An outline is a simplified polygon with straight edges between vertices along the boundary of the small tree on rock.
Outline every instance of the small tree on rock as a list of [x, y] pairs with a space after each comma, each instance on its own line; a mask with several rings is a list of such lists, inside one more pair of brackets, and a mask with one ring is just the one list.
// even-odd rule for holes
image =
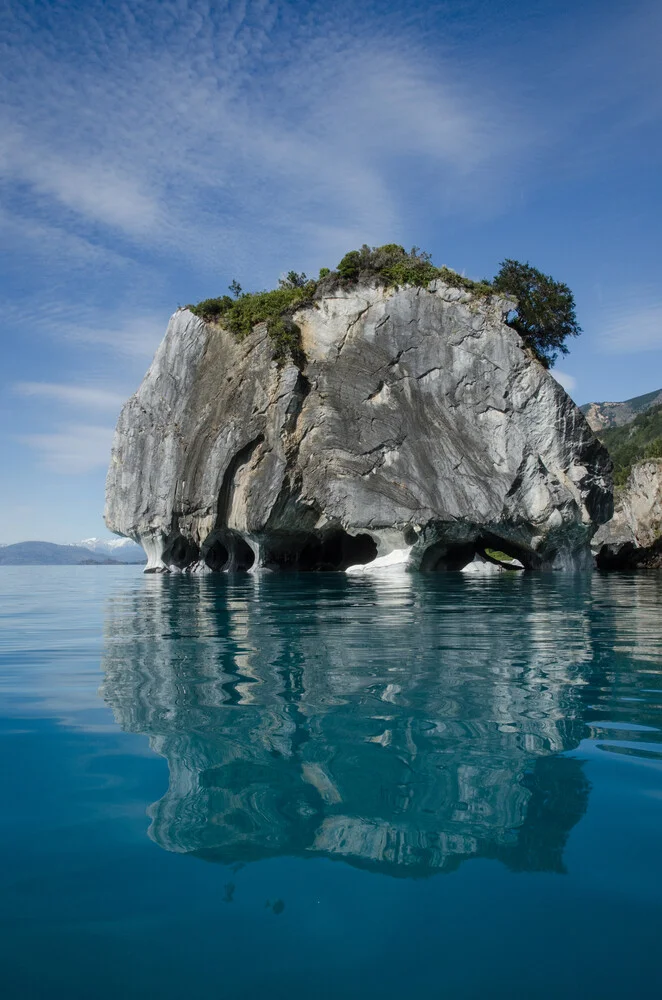
[[568, 350], [565, 341], [580, 334], [581, 330], [576, 318], [574, 296], [566, 284], [556, 281], [530, 265], [506, 258], [501, 264], [492, 284], [496, 291], [516, 300], [518, 306], [507, 322], [518, 332], [525, 342], [535, 353], [545, 367], [552, 367], [560, 353], [567, 354]]
[[282, 288], [303, 288], [309, 280], [304, 272], [299, 273], [291, 269], [284, 278], [279, 279], [279, 286]]

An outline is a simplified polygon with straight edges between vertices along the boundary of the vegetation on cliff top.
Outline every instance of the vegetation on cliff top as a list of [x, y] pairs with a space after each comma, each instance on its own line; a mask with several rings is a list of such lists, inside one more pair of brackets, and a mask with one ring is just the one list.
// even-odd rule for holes
[[511, 259], [505, 259], [492, 283], [493, 289], [498, 293], [515, 299], [517, 307], [507, 322], [513, 327], [546, 367], [552, 367], [559, 353], [568, 354], [567, 338], [577, 336], [582, 332], [576, 318], [574, 296], [566, 283], [558, 282], [531, 266]]
[[645, 411], [630, 422], [622, 426], [607, 429], [599, 434], [599, 438], [608, 450], [614, 464], [614, 484], [619, 487], [625, 486], [633, 464], [650, 458], [662, 458], [662, 404]]
[[567, 353], [566, 339], [582, 332], [576, 321], [574, 299], [568, 286], [528, 265], [507, 258], [493, 280], [473, 281], [444, 266], [436, 268], [429, 254], [414, 246], [409, 252], [396, 243], [373, 248], [365, 244], [358, 250], [348, 251], [334, 270], [322, 268], [316, 280], [291, 270], [275, 290], [246, 294], [235, 280], [229, 287], [233, 294], [205, 300], [188, 308], [206, 322], [219, 323], [241, 340], [248, 335], [256, 324], [266, 321], [268, 333], [275, 345], [275, 355], [280, 364], [290, 358], [301, 367], [305, 360], [301, 346], [300, 331], [293, 319], [294, 312], [339, 288], [349, 289], [358, 284], [376, 284], [384, 287], [425, 286], [438, 279], [449, 285], [470, 292], [473, 296], [487, 298], [495, 294], [515, 299], [517, 303], [507, 320], [545, 367], [553, 366], [558, 353]]

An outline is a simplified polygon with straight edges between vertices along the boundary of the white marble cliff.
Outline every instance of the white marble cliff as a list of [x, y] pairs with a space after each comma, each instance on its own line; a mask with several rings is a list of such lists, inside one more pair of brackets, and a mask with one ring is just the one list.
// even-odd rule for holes
[[186, 309], [176, 312], [139, 390], [124, 406], [117, 426], [107, 484], [106, 524], [113, 531], [138, 541], [148, 554], [148, 571], [226, 570], [256, 568], [342, 569], [371, 563], [427, 570], [464, 567], [494, 548], [510, 554], [529, 569], [590, 567], [592, 535], [612, 514], [611, 462], [577, 407], [504, 320], [511, 303], [498, 297], [482, 298], [438, 280], [423, 288], [388, 289], [367, 284], [329, 294], [295, 314], [306, 362], [280, 364], [264, 323], [240, 342], [219, 325], [205, 323]]

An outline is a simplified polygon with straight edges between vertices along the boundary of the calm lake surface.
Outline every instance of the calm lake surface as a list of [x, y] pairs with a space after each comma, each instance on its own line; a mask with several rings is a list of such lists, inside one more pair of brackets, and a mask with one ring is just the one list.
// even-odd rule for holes
[[0, 987], [4, 1000], [19, 998], [268, 998], [601, 998], [662, 996], [662, 576], [533, 575], [481, 580], [450, 574], [370, 580], [330, 574], [179, 578], [145, 577], [134, 567], [0, 568], [0, 880]]

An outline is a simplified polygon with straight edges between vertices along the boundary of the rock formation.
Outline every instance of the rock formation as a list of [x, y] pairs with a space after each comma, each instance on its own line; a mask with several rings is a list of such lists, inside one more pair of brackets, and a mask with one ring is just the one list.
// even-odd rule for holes
[[611, 462], [578, 409], [548, 372], [527, 353], [518, 335], [503, 322], [511, 303], [498, 297], [480, 298], [436, 280], [428, 288], [357, 286], [328, 295], [296, 314], [306, 360], [301, 369], [293, 363], [278, 364], [264, 323], [240, 342], [219, 326], [206, 324], [185, 309], [177, 312], [138, 392], [125, 404], [117, 426], [107, 484], [106, 522], [111, 530], [140, 542], [148, 556], [148, 571], [250, 568], [343, 569], [386, 557], [415, 569], [460, 569], [490, 546], [520, 560], [525, 568], [589, 567], [591, 536], [612, 514]]
[[649, 459], [634, 465], [624, 489], [617, 494], [614, 517], [600, 528], [592, 541], [598, 567], [604, 569], [662, 568], [662, 459]]

